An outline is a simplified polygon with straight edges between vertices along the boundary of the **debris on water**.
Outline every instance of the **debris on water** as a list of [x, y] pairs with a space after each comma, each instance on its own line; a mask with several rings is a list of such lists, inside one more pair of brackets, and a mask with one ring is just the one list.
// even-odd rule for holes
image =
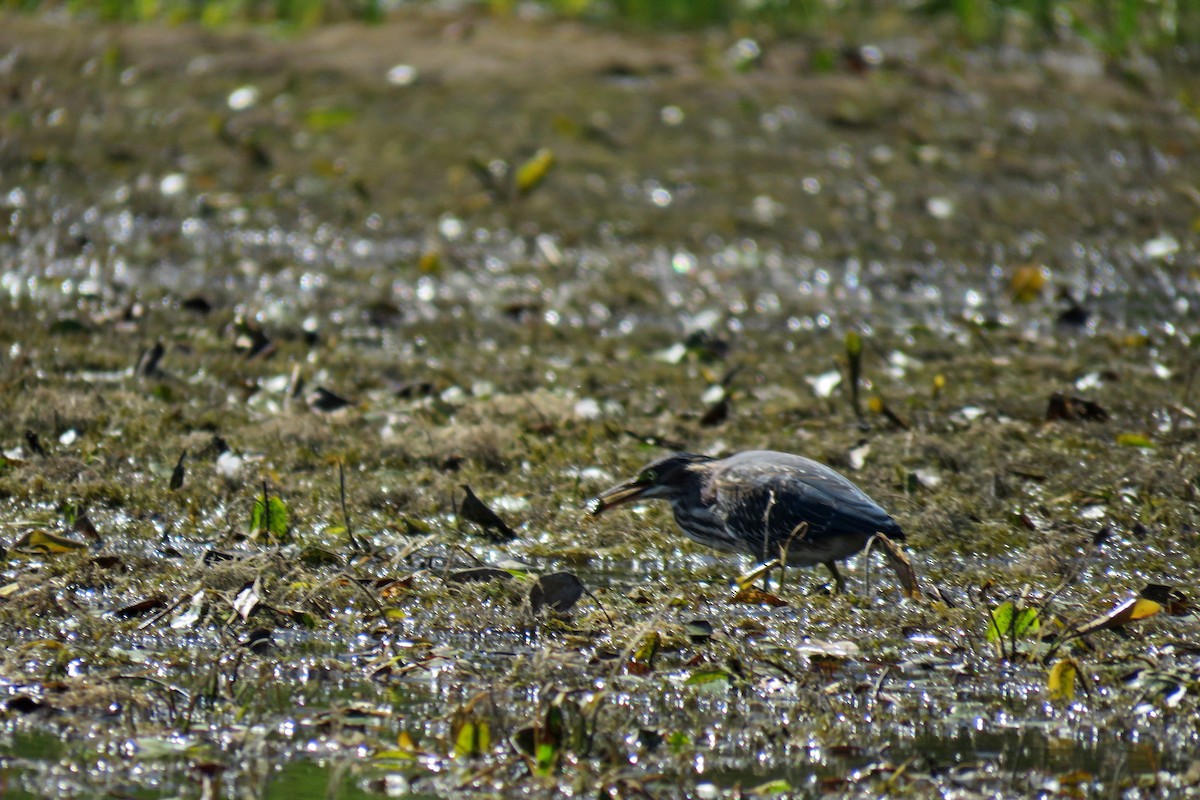
[[529, 600], [532, 609], [536, 614], [544, 607], [548, 607], [557, 612], [564, 613], [572, 608], [584, 593], [584, 586], [577, 576], [569, 572], [557, 572], [539, 577], [530, 589]]
[[230, 93], [227, 100], [227, 104], [230, 110], [237, 111], [245, 110], [257, 105], [261, 96], [261, 91], [257, 86], [251, 85], [245, 85], [236, 89]]
[[386, 79], [388, 83], [394, 86], [405, 87], [409, 86], [416, 82], [419, 74], [417, 68], [409, 64], [395, 64], [386, 72]]
[[941, 196], [930, 197], [926, 202], [926, 210], [931, 217], [940, 220], [947, 220], [954, 216], [956, 210], [956, 206], [953, 200], [947, 197]]
[[328, 413], [338, 411], [353, 405], [353, 401], [319, 385], [305, 398], [308, 405], [313, 411]]
[[1029, 303], [1040, 297], [1051, 278], [1049, 269], [1043, 265], [1036, 263], [1029, 263], [1017, 267], [1012, 273], [1009, 282], [1009, 289], [1012, 299], [1019, 303]]
[[1102, 630], [1111, 630], [1164, 613], [1170, 616], [1186, 616], [1192, 612], [1192, 607], [1185, 594], [1174, 587], [1160, 584], [1148, 584], [1135, 596], [1120, 603], [1104, 614], [1069, 629], [1068, 635], [1074, 637], [1083, 637]]
[[474, 583], [513, 579], [513, 575], [508, 570], [484, 566], [452, 571], [445, 575], [446, 580], [453, 582], [466, 583]]
[[842, 382], [843, 378], [842, 373], [838, 370], [833, 370], [814, 376], [806, 376], [805, 380], [809, 383], [812, 388], [815, 395], [820, 398], [827, 398], [831, 397], [834, 390]]
[[145, 378], [156, 377], [160, 376], [159, 364], [165, 352], [165, 348], [161, 341], [156, 341], [152, 346], [143, 350], [138, 359], [134, 372], [136, 376]]
[[1159, 260], [1164, 259], [1175, 254], [1179, 251], [1180, 247], [1179, 241], [1173, 236], [1169, 234], [1165, 234], [1146, 241], [1143, 245], [1143, 253], [1145, 257], [1154, 260]]
[[187, 177], [181, 173], [171, 173], [162, 178], [160, 184], [160, 190], [163, 196], [168, 197], [178, 196], [186, 190], [187, 186]]
[[31, 452], [34, 456], [45, 456], [46, 452], [40, 441], [39, 435], [33, 430], [27, 429], [25, 432], [25, 440]]
[[1060, 392], [1056, 392], [1049, 399], [1045, 416], [1046, 421], [1064, 420], [1069, 421], [1079, 420], [1097, 422], [1106, 422], [1109, 418], [1108, 412], [1096, 402], [1075, 396], [1068, 396]]

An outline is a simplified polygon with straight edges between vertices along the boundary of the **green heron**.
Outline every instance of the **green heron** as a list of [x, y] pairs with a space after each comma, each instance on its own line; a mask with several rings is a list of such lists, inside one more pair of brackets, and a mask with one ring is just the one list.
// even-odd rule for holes
[[828, 466], [804, 457], [776, 451], [747, 451], [722, 459], [689, 453], [676, 453], [649, 463], [634, 478], [610, 488], [589, 503], [589, 511], [596, 516], [617, 505], [639, 499], [664, 499], [670, 501], [677, 525], [691, 540], [725, 551], [745, 553], [765, 561], [777, 556], [788, 565], [810, 566], [823, 563], [833, 575], [838, 591], [844, 590], [844, 582], [835, 563], [860, 551], [877, 532], [893, 540], [905, 540], [903, 530], [884, 510], [852, 482]]

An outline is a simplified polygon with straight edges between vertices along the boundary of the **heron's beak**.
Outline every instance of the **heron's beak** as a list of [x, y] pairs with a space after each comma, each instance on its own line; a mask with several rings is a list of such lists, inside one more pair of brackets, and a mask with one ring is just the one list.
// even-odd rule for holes
[[639, 482], [634, 479], [610, 488], [588, 502], [587, 507], [592, 516], [598, 516], [610, 508], [635, 500], [643, 494], [651, 485]]

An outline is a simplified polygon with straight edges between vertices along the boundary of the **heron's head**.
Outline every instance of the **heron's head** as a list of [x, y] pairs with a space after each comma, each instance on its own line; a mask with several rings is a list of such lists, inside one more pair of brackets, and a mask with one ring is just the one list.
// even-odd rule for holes
[[641, 469], [636, 476], [605, 491], [588, 503], [588, 508], [592, 515], [596, 516], [613, 507], [639, 499], [672, 499], [699, 490], [702, 479], [708, 470], [707, 465], [714, 460], [710, 457], [688, 453], [675, 453], [652, 462]]

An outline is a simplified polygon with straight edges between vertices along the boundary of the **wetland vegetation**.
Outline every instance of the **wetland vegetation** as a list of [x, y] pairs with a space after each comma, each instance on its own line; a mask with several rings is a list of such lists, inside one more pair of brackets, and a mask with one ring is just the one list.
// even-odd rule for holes
[[[368, 26], [352, 19], [281, 36], [260, 28], [90, 23], [69, 15], [0, 13], [0, 628], [0, 780], [11, 797], [506, 797], [975, 796], [1184, 797], [1200, 793], [1200, 650], [1191, 606], [1200, 569], [1200, 255], [1200, 129], [1195, 54], [1184, 47], [1114, 53], [1078, 36], [1038, 49], [968, 42], [954, 20], [881, 15], [873, 24], [787, 38], [752, 28], [676, 33], [618, 31], [555, 18], [415, 7]], [[830, 594], [823, 571], [791, 569], [763, 593], [738, 591], [746, 561], [690, 545], [655, 503], [589, 518], [587, 499], [674, 448], [717, 454], [764, 448], [802, 453], [845, 471], [903, 525], [920, 592], [910, 597], [878, 558], [850, 562], [847, 594]]]

